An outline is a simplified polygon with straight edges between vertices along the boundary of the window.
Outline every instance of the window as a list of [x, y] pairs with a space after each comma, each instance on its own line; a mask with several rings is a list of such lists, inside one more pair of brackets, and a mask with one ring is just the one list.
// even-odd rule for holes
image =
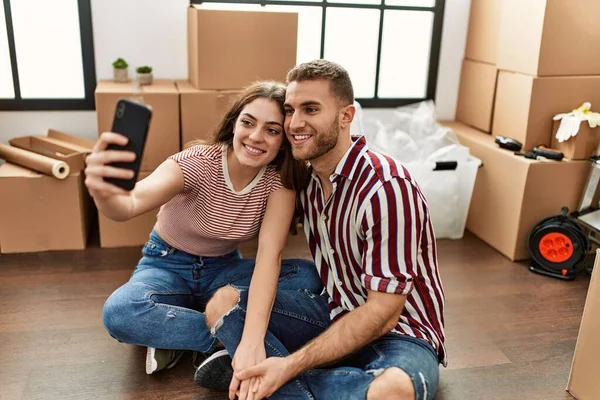
[[435, 95], [441, 38], [444, 0], [231, 0], [191, 0], [191, 3], [200, 3], [209, 8], [241, 10], [255, 10], [261, 7], [266, 10], [299, 12], [297, 63], [301, 63], [316, 58], [323, 58], [340, 63], [348, 70], [354, 84], [355, 96], [363, 107], [394, 107], [427, 99], [433, 99]]
[[90, 0], [60, 0], [51, 2], [44, 0], [3, 0], [3, 7], [0, 7], [0, 110], [94, 110], [95, 73]]

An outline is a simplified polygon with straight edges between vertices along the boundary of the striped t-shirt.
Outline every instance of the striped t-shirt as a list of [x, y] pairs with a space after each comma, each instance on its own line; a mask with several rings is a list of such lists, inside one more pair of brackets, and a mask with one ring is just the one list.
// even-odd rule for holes
[[330, 177], [333, 187], [331, 197], [325, 200], [319, 179], [314, 173], [308, 188], [300, 193], [300, 205], [304, 218], [304, 229], [318, 270], [329, 296], [330, 318], [334, 320], [364, 304], [367, 299], [367, 290], [407, 295], [405, 306], [393, 331], [427, 341], [436, 349], [440, 362], [446, 365], [446, 358], [444, 326], [444, 292], [439, 273], [435, 236], [426, 201], [417, 184], [403, 166], [390, 158], [368, 150], [365, 137], [355, 140]]
[[282, 187], [279, 173], [272, 164], [262, 168], [252, 182], [242, 190], [236, 192], [229, 178], [227, 163], [227, 146], [220, 144], [195, 146], [169, 157], [180, 165], [184, 178], [184, 190], [162, 206], [158, 216], [157, 227], [163, 239], [173, 247], [191, 254], [202, 256], [220, 256], [234, 251], [241, 242], [251, 239], [258, 234], [264, 215], [269, 195], [274, 191]]

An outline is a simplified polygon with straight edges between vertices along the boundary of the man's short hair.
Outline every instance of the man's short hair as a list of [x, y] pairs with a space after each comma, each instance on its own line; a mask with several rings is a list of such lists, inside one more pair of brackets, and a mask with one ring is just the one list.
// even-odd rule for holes
[[317, 59], [312, 61], [300, 64], [291, 69], [287, 75], [287, 82], [290, 83], [295, 81], [299, 82], [309, 80], [317, 80], [321, 79], [330, 81], [330, 88], [334, 96], [341, 102], [343, 106], [353, 104], [354, 100], [354, 96], [352, 83], [348, 73], [342, 66], [333, 62], [321, 59]]

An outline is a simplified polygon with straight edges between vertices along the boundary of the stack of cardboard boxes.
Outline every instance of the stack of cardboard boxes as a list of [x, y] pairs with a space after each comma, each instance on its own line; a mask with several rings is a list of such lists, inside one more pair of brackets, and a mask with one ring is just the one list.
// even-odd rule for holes
[[[288, 70], [296, 64], [298, 13], [270, 12], [227, 11], [208, 9], [193, 4], [187, 9], [188, 19], [188, 80], [159, 80], [150, 85], [137, 88], [131, 83], [99, 82], [96, 91], [96, 104], [99, 134], [110, 130], [117, 101], [122, 97], [136, 99], [152, 106], [153, 114], [141, 168], [140, 179], [145, 178], [162, 162], [194, 140], [211, 140], [217, 126], [241, 88], [259, 79], [270, 79], [284, 81]], [[116, 222], [99, 215], [100, 247], [136, 246], [145, 243], [156, 220], [158, 209], [126, 222]]]
[[512, 260], [528, 259], [527, 240], [530, 231], [541, 219], [558, 213], [563, 205], [573, 210], [577, 207], [590, 167], [588, 162], [571, 159], [559, 162], [532, 160], [501, 148], [493, 141], [497, 135], [512, 138], [523, 144], [523, 151], [528, 151], [541, 144], [548, 146], [552, 145], [554, 115], [572, 110], [587, 101], [600, 108], [600, 53], [594, 50], [600, 41], [600, 31], [594, 16], [600, 14], [600, 1], [584, 0], [575, 3], [565, 0], [540, 0], [523, 2], [519, 0], [472, 0], [467, 43], [461, 76], [456, 116], [457, 122], [449, 123], [460, 138], [483, 163], [483, 168], [478, 174], [471, 203], [467, 225], [468, 229]]
[[195, 5], [188, 8], [188, 80], [176, 82], [181, 100], [182, 146], [196, 139], [209, 140], [213, 137], [214, 131], [234, 99], [242, 88], [259, 79], [270, 79], [284, 82], [287, 72], [296, 64], [298, 17], [297, 13], [272, 12], [228, 11], [205, 9], [201, 6]]
[[46, 135], [18, 137], [8, 141], [11, 146], [65, 162], [69, 167], [69, 174], [63, 180], [6, 162], [0, 166], [0, 252], [5, 253], [35, 252], [53, 250], [83, 250], [87, 244], [91, 200], [84, 185], [84, 158], [91, 152], [94, 142], [51, 129]]

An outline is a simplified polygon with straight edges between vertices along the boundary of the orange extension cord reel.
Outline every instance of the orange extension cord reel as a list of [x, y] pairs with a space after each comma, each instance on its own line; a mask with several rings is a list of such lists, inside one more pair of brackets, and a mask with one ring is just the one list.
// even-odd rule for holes
[[587, 236], [578, 224], [567, 216], [568, 208], [563, 208], [560, 214], [544, 219], [534, 227], [529, 237], [529, 251], [532, 261], [529, 269], [534, 272], [561, 279], [568, 280], [574, 279], [576, 274], [584, 268], [587, 253], [591, 247]]

